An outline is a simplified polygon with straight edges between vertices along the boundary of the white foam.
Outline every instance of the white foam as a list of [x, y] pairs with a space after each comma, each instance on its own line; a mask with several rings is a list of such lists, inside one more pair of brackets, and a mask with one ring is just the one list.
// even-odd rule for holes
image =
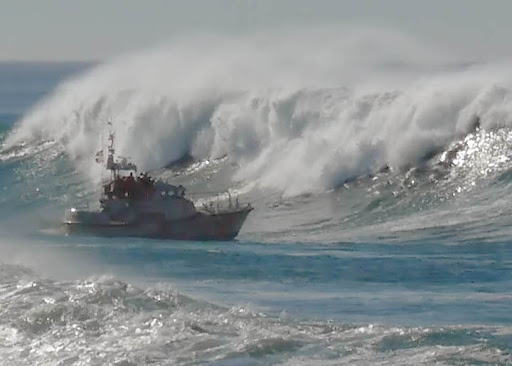
[[470, 364], [475, 362], [510, 363], [511, 357], [506, 348], [500, 349], [492, 341], [494, 336], [506, 335], [508, 327], [496, 326], [467, 327], [459, 326], [431, 327], [393, 327], [369, 324], [352, 325], [321, 321], [310, 322], [298, 321], [286, 315], [277, 318], [242, 307], [225, 308], [186, 297], [165, 284], [155, 287], [142, 289], [112, 277], [104, 276], [72, 281], [58, 281], [39, 278], [36, 274], [24, 268], [0, 263], [0, 304], [2, 308], [0, 319], [0, 334], [3, 338], [0, 356], [4, 365], [59, 364], [166, 364], [187, 365], [191, 363], [227, 364], [274, 363], [289, 365], [372, 364], [381, 365], [414, 363], [420, 365], [443, 364], [448, 359], [456, 363]]
[[289, 32], [282, 34], [264, 34], [234, 39], [223, 37], [202, 36], [169, 43], [160, 47], [117, 59], [97, 67], [86, 74], [61, 84], [54, 93], [25, 116], [4, 144], [6, 148], [42, 140], [60, 141], [72, 159], [92, 176], [98, 176], [98, 169], [93, 163], [94, 154], [101, 146], [101, 138], [107, 119], [113, 118], [119, 155], [132, 157], [143, 170], [158, 168], [189, 153], [198, 159], [212, 159], [227, 156], [240, 166], [234, 178], [253, 184], [257, 187], [274, 188], [289, 195], [328, 189], [352, 177], [372, 173], [386, 166], [399, 167], [414, 165], [425, 156], [442, 148], [468, 130], [475, 115], [480, 115], [484, 129], [510, 124], [512, 69], [508, 63], [467, 67], [453, 67], [454, 56], [399, 34], [377, 30], [355, 30], [326, 29], [315, 32]]

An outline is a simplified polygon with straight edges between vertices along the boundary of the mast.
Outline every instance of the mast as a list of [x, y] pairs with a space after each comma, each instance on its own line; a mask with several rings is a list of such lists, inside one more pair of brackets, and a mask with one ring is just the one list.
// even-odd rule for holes
[[[114, 180], [118, 177], [121, 170], [125, 170], [126, 171], [131, 170], [137, 172], [137, 166], [129, 161], [129, 158], [122, 157], [118, 157], [116, 162], [115, 153], [115, 134], [113, 130], [112, 124], [111, 120], [107, 122], [108, 130], [108, 144], [107, 149], [108, 151], [106, 165], [106, 169], [111, 171], [111, 179]], [[104, 163], [104, 150], [102, 149], [96, 153], [95, 161], [98, 163]]]
[[109, 136], [108, 137], [108, 152], [106, 168], [110, 170], [111, 170], [112, 175], [112, 179], [116, 178], [118, 174], [117, 169], [117, 164], [116, 164], [114, 159], [115, 153], [115, 141], [114, 143], [115, 138], [115, 134], [113, 131], [112, 123], [109, 120], [107, 123]]

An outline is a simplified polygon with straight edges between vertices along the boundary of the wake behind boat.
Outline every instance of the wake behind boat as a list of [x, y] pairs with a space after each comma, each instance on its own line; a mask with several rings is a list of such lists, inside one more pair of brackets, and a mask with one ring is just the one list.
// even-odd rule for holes
[[[103, 236], [126, 236], [171, 239], [196, 240], [231, 240], [237, 236], [248, 215], [253, 209], [251, 205], [240, 206], [237, 198], [234, 206], [230, 198], [228, 207], [223, 208], [204, 205], [202, 209], [197, 209], [192, 201], [185, 197], [185, 188], [160, 181], [154, 181], [151, 177], [143, 173], [136, 177], [137, 169], [136, 165], [123, 158], [115, 160], [114, 133], [110, 131], [106, 168], [110, 170], [111, 176], [109, 181], [103, 185], [99, 211], [91, 211], [72, 208], [66, 212], [63, 223], [66, 233], [82, 233]], [[103, 151], [99, 151], [96, 156], [96, 162], [103, 162]]]

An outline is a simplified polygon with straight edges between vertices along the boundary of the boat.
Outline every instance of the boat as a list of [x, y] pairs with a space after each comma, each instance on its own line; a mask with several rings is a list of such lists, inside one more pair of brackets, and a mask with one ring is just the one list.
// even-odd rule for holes
[[[89, 234], [100, 236], [116, 237], [120, 236], [186, 240], [233, 240], [238, 234], [248, 215], [254, 209], [249, 203], [241, 207], [237, 197], [234, 205], [229, 194], [229, 204], [224, 207], [212, 204], [205, 204], [197, 209], [192, 201], [185, 197], [186, 187], [173, 185], [159, 180], [156, 181], [146, 173], [137, 174], [137, 166], [125, 158], [115, 157], [114, 134], [110, 129], [106, 163], [106, 169], [110, 171], [110, 179], [103, 183], [99, 210], [93, 211], [76, 207], [69, 209], [65, 214], [63, 223], [66, 234]], [[103, 163], [104, 153], [101, 149], [96, 155], [96, 162]]]

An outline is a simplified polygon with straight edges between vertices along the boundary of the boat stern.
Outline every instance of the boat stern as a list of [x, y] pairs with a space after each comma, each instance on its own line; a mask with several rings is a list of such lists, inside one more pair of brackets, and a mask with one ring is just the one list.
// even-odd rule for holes
[[63, 220], [63, 224], [70, 225], [90, 225], [94, 226], [99, 225], [105, 225], [109, 223], [109, 219], [105, 213], [101, 212], [95, 212], [83, 210], [74, 207], [66, 211]]

